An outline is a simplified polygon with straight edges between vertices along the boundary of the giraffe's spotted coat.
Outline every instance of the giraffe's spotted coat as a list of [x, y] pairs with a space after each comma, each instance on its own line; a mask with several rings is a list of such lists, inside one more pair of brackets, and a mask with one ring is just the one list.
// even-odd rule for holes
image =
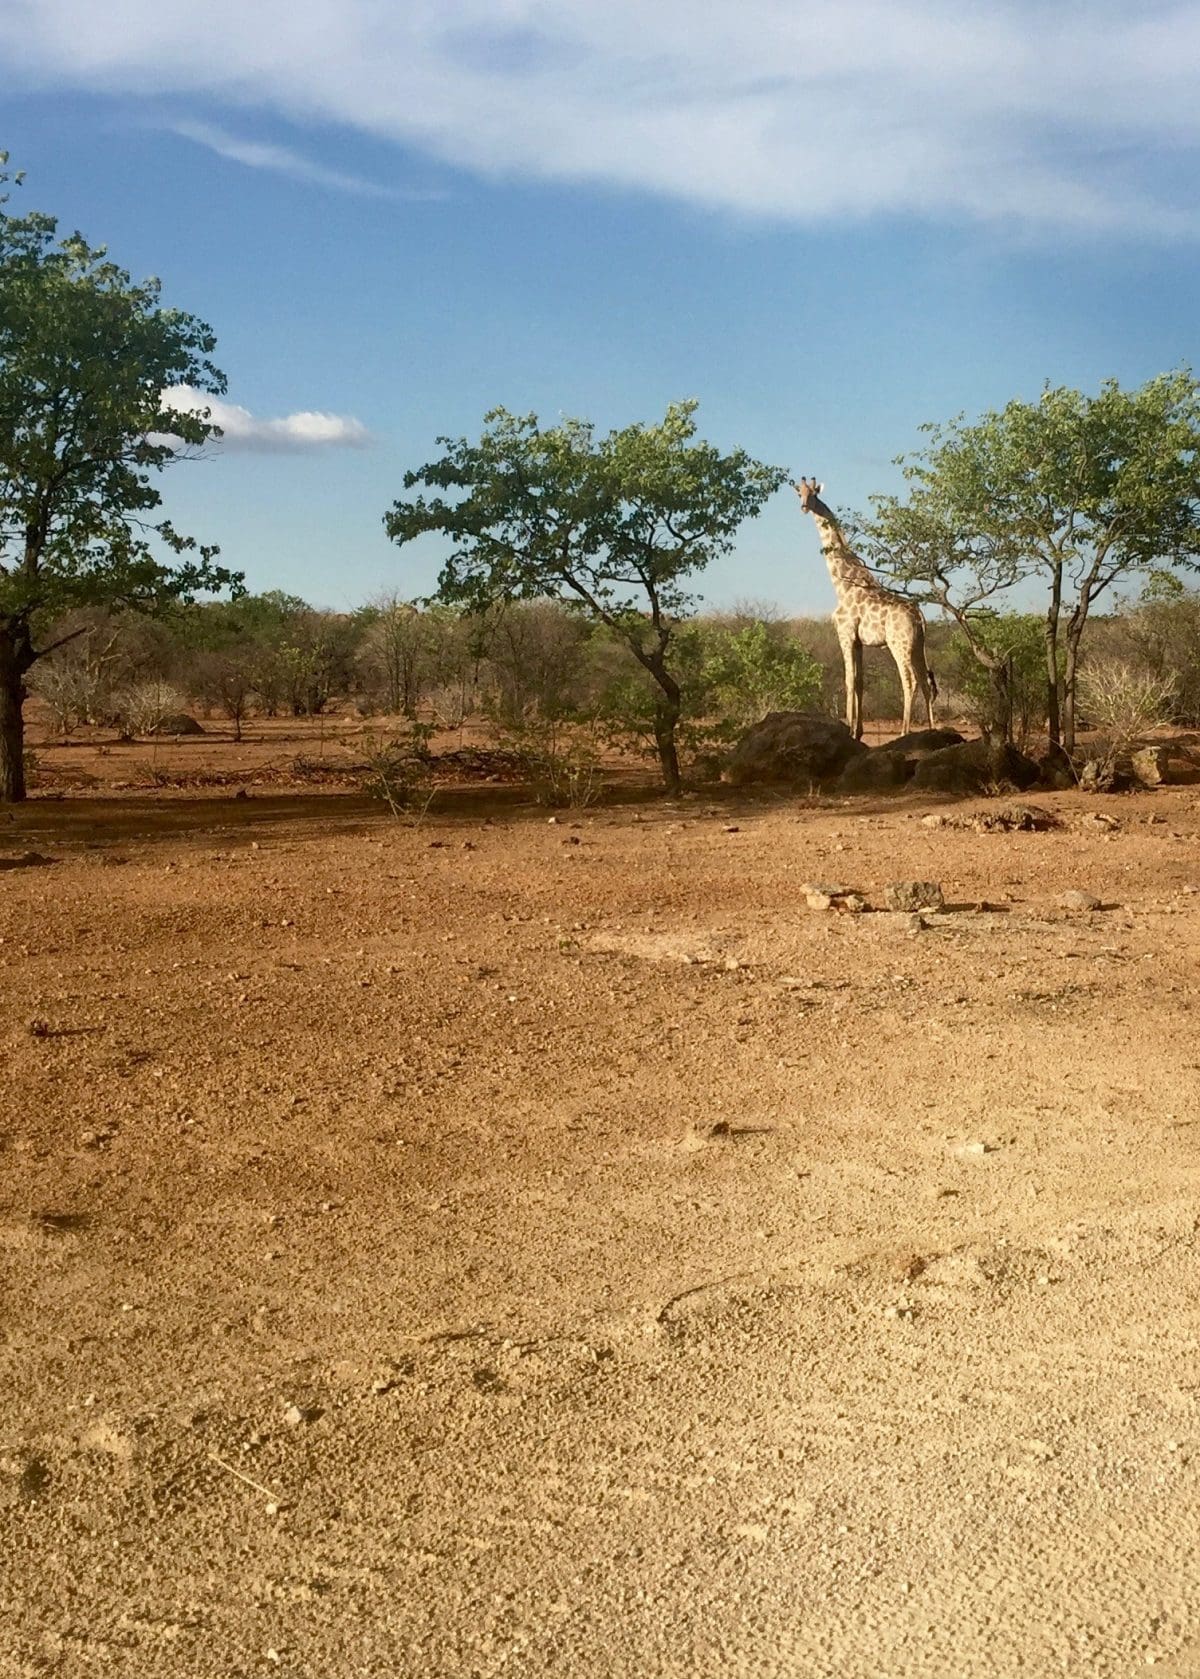
[[802, 509], [814, 518], [838, 601], [832, 617], [843, 656], [847, 701], [846, 723], [857, 738], [862, 738], [863, 646], [887, 646], [897, 666], [903, 695], [903, 733], [909, 733], [914, 699], [918, 693], [924, 698], [929, 724], [933, 728], [933, 701], [935, 690], [925, 657], [925, 625], [918, 605], [879, 583], [859, 556], [849, 546], [832, 512], [818, 495], [822, 486], [802, 478], [796, 486]]

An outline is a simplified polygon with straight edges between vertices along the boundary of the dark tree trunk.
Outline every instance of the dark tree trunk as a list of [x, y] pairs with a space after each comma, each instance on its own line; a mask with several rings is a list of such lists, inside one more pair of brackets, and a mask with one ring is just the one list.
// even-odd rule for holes
[[998, 737], [1005, 743], [1011, 743], [1013, 735], [1012, 659], [1012, 654], [987, 667], [993, 695], [993, 715], [990, 727], [983, 732], [990, 738]]
[[1062, 743], [1067, 753], [1072, 753], [1075, 747], [1076, 725], [1076, 691], [1078, 676], [1079, 645], [1080, 635], [1075, 633], [1073, 626], [1068, 630], [1067, 645], [1064, 665], [1063, 692]]
[[675, 731], [678, 721], [678, 707], [672, 709], [669, 705], [661, 704], [656, 708], [655, 723], [655, 738], [665, 786], [671, 794], [680, 792], [681, 779]]
[[662, 693], [655, 707], [654, 729], [657, 751], [665, 785], [668, 791], [673, 794], [680, 792], [681, 780], [676, 735], [681, 712], [681, 691], [679, 685], [666, 669], [661, 656], [653, 655], [645, 662]]
[[23, 678], [34, 661], [28, 632], [22, 625], [0, 620], [0, 803], [23, 801], [26, 796], [23, 705], [27, 692]]

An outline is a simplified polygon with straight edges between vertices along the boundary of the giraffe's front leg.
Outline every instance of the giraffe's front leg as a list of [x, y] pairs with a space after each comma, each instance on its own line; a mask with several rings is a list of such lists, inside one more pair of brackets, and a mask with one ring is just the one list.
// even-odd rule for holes
[[841, 641], [844, 669], [845, 701], [845, 719], [847, 727], [853, 735], [856, 727], [857, 717], [855, 642], [851, 637], [843, 637]]
[[856, 638], [852, 647], [853, 692], [853, 720], [849, 725], [856, 740], [861, 740], [864, 731], [863, 714], [864, 666], [863, 643]]

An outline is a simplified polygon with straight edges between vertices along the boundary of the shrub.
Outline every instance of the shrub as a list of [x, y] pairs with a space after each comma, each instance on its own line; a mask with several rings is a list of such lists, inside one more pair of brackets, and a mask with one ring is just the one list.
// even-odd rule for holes
[[159, 678], [152, 678], [127, 688], [117, 699], [117, 713], [120, 724], [129, 735], [139, 735], [156, 732], [170, 718], [185, 710], [186, 698], [175, 685]]
[[416, 810], [422, 816], [428, 808], [434, 795], [428, 746], [429, 726], [415, 724], [400, 733], [391, 735], [364, 734], [360, 743], [365, 765], [362, 787], [368, 795], [385, 803], [396, 816]]

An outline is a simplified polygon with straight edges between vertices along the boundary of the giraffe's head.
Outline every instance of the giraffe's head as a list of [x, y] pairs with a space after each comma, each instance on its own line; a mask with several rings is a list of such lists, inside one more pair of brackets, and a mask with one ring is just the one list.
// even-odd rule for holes
[[799, 497], [802, 511], [809, 512], [818, 498], [824, 486], [815, 480], [802, 477], [799, 482], [792, 485]]

